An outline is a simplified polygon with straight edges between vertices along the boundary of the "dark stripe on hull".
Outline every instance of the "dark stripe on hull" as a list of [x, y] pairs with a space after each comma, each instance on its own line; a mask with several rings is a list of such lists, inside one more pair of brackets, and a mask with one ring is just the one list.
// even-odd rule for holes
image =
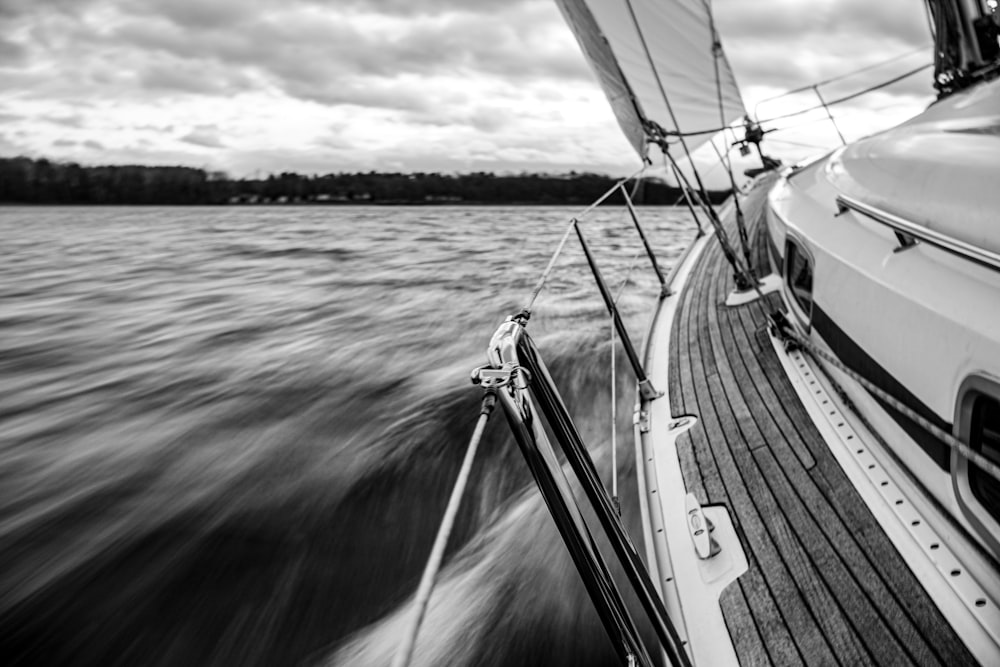
[[[868, 354], [865, 350], [846, 334], [815, 302], [813, 308], [812, 326], [844, 364], [907, 406], [925, 419], [948, 433], [952, 433], [952, 425], [936, 415], [911, 392]], [[880, 399], [874, 397], [885, 410], [939, 467], [950, 472], [950, 452], [948, 446], [914, 421], [896, 410]]]

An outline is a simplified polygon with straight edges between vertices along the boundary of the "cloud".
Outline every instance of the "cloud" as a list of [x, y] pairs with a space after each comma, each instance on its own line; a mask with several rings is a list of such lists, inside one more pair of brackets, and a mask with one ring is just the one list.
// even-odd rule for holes
[[[217, 20], [200, 22], [193, 19], [198, 10], [179, 18], [174, 7], [170, 13], [141, 18], [127, 16], [113, 31], [113, 38], [129, 46], [167, 53], [176, 61], [218, 65], [255, 71], [288, 95], [329, 104], [356, 104], [364, 97], [357, 89], [392, 81], [408, 75], [433, 76], [445, 75], [530, 80], [555, 77], [590, 81], [590, 73], [550, 6], [543, 11], [534, 3], [505, 6], [505, 21], [486, 22], [482, 16], [464, 13], [430, 16], [404, 21], [353, 17], [340, 11], [319, 12], [313, 3], [298, 2], [286, 10], [280, 22], [266, 12], [254, 19], [241, 17], [240, 30], [221, 29]], [[370, 105], [391, 108], [415, 108], [412, 101], [396, 104], [388, 96], [374, 95]], [[212, 8], [213, 16], [236, 12], [246, 15], [248, 9], [236, 4]]]
[[0, 67], [7, 68], [24, 64], [28, 57], [28, 49], [23, 44], [0, 37]]
[[78, 113], [71, 114], [57, 114], [42, 116], [43, 120], [53, 124], [75, 129], [83, 128], [86, 122], [84, 116]]
[[[242, 169], [375, 168], [390, 162], [414, 169], [523, 168], [563, 165], [567, 168], [627, 168], [637, 161], [622, 137], [588, 67], [553, 0], [159, 0], [0, 0], [0, 101], [7, 133], [28, 150], [82, 151], [84, 136], [105, 146], [101, 159], [193, 161], [238, 171]], [[923, 9], [911, 0], [758, 0], [713, 0], [718, 25], [745, 96], [750, 103], [779, 91], [830, 77], [929, 43]], [[839, 113], [871, 117], [870, 109], [896, 104], [917, 106], [930, 95], [929, 73], [843, 107]], [[829, 86], [830, 97], [853, 92], [900, 71], [888, 67]], [[927, 53], [897, 64], [904, 69], [930, 57]]]
[[451, 12], [464, 12], [473, 13], [480, 16], [489, 16], [512, 6], [531, 4], [540, 4], [538, 0], [508, 0], [504, 2], [496, 2], [496, 0], [341, 0], [345, 6], [355, 9], [384, 15], [405, 16], [436, 14]]
[[200, 147], [218, 149], [225, 148], [225, 145], [219, 137], [219, 129], [214, 126], [200, 126], [195, 128], [190, 132], [179, 138], [180, 141]]
[[[806, 3], [789, 0], [770, 0], [766, 8], [762, 2], [749, 3], [736, 0], [718, 0], [714, 3], [718, 25], [727, 54], [741, 85], [767, 86], [785, 90], [813, 83], [923, 47], [924, 53], [907, 62], [912, 66], [931, 59], [931, 42], [923, 9], [908, 0], [837, 0], [816, 0]], [[874, 75], [882, 80], [888, 77], [884, 71]]]
[[11, 19], [33, 14], [52, 12], [56, 12], [68, 14], [74, 14], [95, 2], [95, 0], [0, 0], [0, 18]]
[[187, 93], [199, 95], [230, 95], [243, 91], [252, 90], [254, 85], [251, 79], [240, 71], [227, 71], [213, 64], [201, 64], [190, 61], [171, 60], [166, 62], [154, 62], [143, 67], [138, 74], [138, 85], [149, 91], [171, 93]]

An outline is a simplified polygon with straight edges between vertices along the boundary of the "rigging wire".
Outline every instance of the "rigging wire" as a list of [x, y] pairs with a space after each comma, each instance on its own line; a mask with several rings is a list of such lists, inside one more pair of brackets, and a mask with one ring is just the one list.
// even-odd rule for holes
[[[610, 349], [610, 369], [611, 381], [610, 386], [611, 408], [611, 465], [612, 487], [612, 502], [617, 513], [621, 515], [620, 501], [618, 491], [617, 442], [616, 431], [617, 416], [616, 397], [616, 329], [613, 309], [609, 314], [611, 327]], [[643, 249], [640, 247], [633, 256], [617, 294], [613, 301], [615, 309], [627, 285], [641, 253]], [[629, 196], [633, 201], [640, 186], [641, 181], [637, 179]], [[674, 203], [674, 207], [680, 202], [680, 198]], [[624, 210], [621, 218], [625, 217]]]
[[[662, 98], [676, 132], [666, 132], [653, 121], [647, 119], [647, 123], [656, 129], [657, 134], [667, 134], [677, 137], [691, 166], [694, 177], [700, 192], [700, 205], [710, 220], [716, 232], [717, 237], [723, 246], [724, 254], [734, 270], [734, 277], [739, 288], [744, 289], [750, 288], [757, 282], [748, 269], [741, 267], [737, 257], [728, 242], [725, 230], [709, 197], [700, 173], [694, 161], [690, 150], [685, 139], [685, 134], [681, 132], [677, 118], [665, 89], [657, 67], [649, 50], [645, 35], [640, 25], [631, 0], [625, 2], [648, 63], [656, 81]], [[674, 164], [676, 174], [681, 173], [669, 151], [669, 147], [665, 136], [659, 136], [657, 142], [662, 152]], [[712, 13], [707, 0], [702, 0], [710, 17]], [[715, 63], [717, 69], [718, 63], [716, 58]], [[690, 187], [685, 178], [685, 184]]]
[[611, 377], [610, 388], [611, 414], [611, 464], [612, 486], [612, 502], [619, 516], [621, 514], [618, 489], [617, 452], [616, 423], [617, 419], [616, 400], [616, 330], [614, 317], [610, 316], [611, 334], [610, 341], [610, 373]]
[[[692, 165], [695, 178], [704, 199], [708, 199], [707, 191], [697, 170], [694, 166], [692, 155], [683, 135], [679, 133], [680, 128], [672, 105], [668, 97], [660, 75], [650, 51], [643, 31], [640, 25], [631, 0], [625, 0], [634, 27], [642, 45], [648, 63], [653, 74], [672, 123], [674, 127], [678, 129], [678, 136], [681, 145], [687, 158]], [[715, 209], [709, 206], [706, 213], [711, 217], [716, 217]], [[662, 151], [666, 150], [665, 145], [660, 145]]]
[[[611, 328], [611, 354], [610, 358], [611, 380], [610, 390], [611, 406], [611, 444], [612, 496], [612, 502], [620, 517], [621, 513], [620, 499], [618, 492], [617, 441], [616, 370], [616, 329], [613, 311], [610, 318]], [[634, 255], [627, 271], [612, 302], [616, 308], [629, 282], [632, 273], [642, 252], [642, 248], [639, 248]], [[674, 203], [674, 207], [680, 202], [680, 198]]]
[[[739, 286], [753, 287], [757, 282], [747, 279], [747, 273], [740, 263], [739, 258], [729, 242], [723, 225], [710, 203], [706, 204], [706, 199], [693, 190], [673, 156], [667, 151], [662, 153], [665, 163], [669, 161], [670, 165], [682, 188], [695, 195], [699, 205], [708, 217], [724, 255], [734, 272], [734, 279]], [[691, 161], [692, 168], [697, 174], [697, 170]], [[735, 191], [732, 196], [736, 197]]]
[[[826, 102], [826, 106], [832, 106], [849, 101], [868, 93], [887, 87], [933, 66], [933, 63], [927, 63], [893, 78], [866, 88], [851, 94]], [[667, 131], [668, 136], [679, 138], [717, 133], [734, 129], [732, 125], [684, 133]], [[823, 108], [822, 104], [757, 121], [759, 124], [768, 123], [800, 115]]]
[[920, 53], [925, 53], [928, 47], [926, 45], [918, 48], [882, 61], [865, 66], [839, 75], [794, 89], [786, 91], [778, 95], [760, 100], [755, 104], [753, 117], [758, 117], [757, 110], [760, 105], [798, 93], [808, 91], [816, 87], [824, 86], [859, 74], [873, 70]]
[[[832, 100], [826, 102], [826, 106], [831, 106], [849, 101], [868, 93], [881, 89], [905, 79], [933, 66], [933, 63], [927, 63], [914, 69], [888, 80], [848, 95]], [[758, 122], [763, 123], [772, 122], [804, 114], [818, 109], [822, 109], [825, 105], [821, 104], [804, 109], [772, 117]]]
[[[732, 170], [732, 164], [728, 157], [728, 150], [724, 158], [713, 140], [710, 139], [710, 143], [726, 169], [733, 194], [733, 201], [735, 208], [737, 228], [749, 281], [756, 284], [757, 280], [751, 259], [748, 239], [743, 211], [739, 201], [738, 190]], [[720, 122], [725, 126], [726, 120], [722, 89], [719, 61], [723, 56], [722, 46], [714, 22], [714, 14], [708, 1], [705, 0], [705, 6], [709, 16], [709, 22], [713, 43], [712, 47], [715, 84]]]
[[544, 287], [569, 237], [578, 221], [602, 203], [615, 192], [625, 183], [642, 175], [647, 167], [644, 163], [643, 167], [628, 177], [620, 180], [600, 197], [571, 220], [548, 264], [538, 280], [521, 312], [525, 319], [530, 318], [531, 311], [535, 301]]
[[465, 488], [469, 479], [472, 465], [487, 422], [496, 404], [496, 391], [488, 388], [484, 394], [479, 417], [462, 463], [427, 563], [424, 570], [414, 601], [414, 607], [410, 626], [392, 662], [392, 667], [407, 667], [411, 660], [416, 641], [437, 576]]
[[812, 144], [800, 142], [791, 141], [783, 139], [777, 138], [772, 138], [771, 141], [773, 142], [787, 144], [793, 146], [801, 147], [820, 150], [829, 150], [829, 147], [821, 146], [816, 144]]

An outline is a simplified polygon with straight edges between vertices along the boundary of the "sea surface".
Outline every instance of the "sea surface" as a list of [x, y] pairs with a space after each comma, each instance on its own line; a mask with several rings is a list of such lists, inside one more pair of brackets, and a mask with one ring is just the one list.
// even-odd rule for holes
[[[397, 207], [88, 208], [4, 207], [0, 209], [0, 654], [7, 665], [387, 665], [404, 630], [408, 609], [478, 413], [481, 392], [468, 381], [498, 323], [522, 306], [576, 210], [562, 207]], [[499, 412], [488, 426], [413, 661], [414, 665], [598, 665], [613, 661], [610, 645]], [[610, 324], [574, 236], [570, 238], [528, 326], [610, 486]], [[659, 287], [624, 209], [603, 207], [582, 222], [609, 285], [617, 293], [638, 346]], [[617, 383], [619, 474], [625, 521], [640, 545], [631, 430], [633, 381], [619, 349]], [[694, 225], [680, 208], [640, 208], [642, 222], [666, 271], [693, 237]]]

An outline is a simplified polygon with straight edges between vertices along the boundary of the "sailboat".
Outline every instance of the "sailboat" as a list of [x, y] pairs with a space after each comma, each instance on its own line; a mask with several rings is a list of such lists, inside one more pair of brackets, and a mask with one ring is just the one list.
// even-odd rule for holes
[[[528, 333], [533, 301], [554, 264], [557, 250], [527, 306], [498, 327], [488, 347], [489, 363], [472, 374], [490, 400], [500, 405], [623, 665], [870, 664], [1000, 664], [1000, 224], [1000, 190], [992, 181], [1000, 172], [1000, 48], [995, 1], [928, 0], [934, 35], [934, 104], [907, 122], [802, 163], [784, 167], [761, 151], [767, 130], [747, 114], [707, 0], [556, 0], [640, 161], [661, 161], [683, 190], [700, 232], [668, 275], [660, 274], [653, 246], [642, 236], [663, 287], [640, 352], [631, 343], [586, 242], [586, 231], [575, 219], [567, 231], [579, 236], [638, 382], [634, 424], [640, 503], [645, 533], [639, 547], [629, 536], [533, 340]], [[692, 153], [721, 137], [734, 147], [756, 148], [763, 165], [719, 210], [710, 205]], [[640, 624], [651, 626], [656, 643], [644, 642]], [[616, 190], [636, 216], [623, 183]]]

